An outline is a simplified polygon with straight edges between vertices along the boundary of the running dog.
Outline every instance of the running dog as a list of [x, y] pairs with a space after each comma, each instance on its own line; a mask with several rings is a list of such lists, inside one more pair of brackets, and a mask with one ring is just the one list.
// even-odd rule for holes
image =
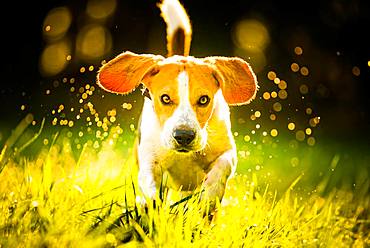
[[97, 82], [100, 87], [109, 92], [120, 94], [128, 94], [142, 84], [145, 97], [139, 129], [139, 140], [137, 150], [139, 168], [138, 181], [143, 194], [150, 199], [156, 199], [163, 179], [168, 177], [168, 187], [178, 190], [190, 192], [201, 187], [203, 191], [202, 197], [211, 201], [222, 200], [228, 179], [235, 171], [237, 163], [236, 147], [231, 128], [229, 106], [248, 104], [251, 100], [255, 98], [258, 87], [256, 77], [248, 63], [240, 58], [215, 56], [200, 58], [189, 56], [191, 36], [191, 28], [189, 19], [184, 9], [177, 0], [164, 0], [159, 6], [163, 17], [167, 25], [167, 42], [168, 56], [148, 54], [137, 54], [127, 51], [122, 53], [102, 66], [97, 76]]

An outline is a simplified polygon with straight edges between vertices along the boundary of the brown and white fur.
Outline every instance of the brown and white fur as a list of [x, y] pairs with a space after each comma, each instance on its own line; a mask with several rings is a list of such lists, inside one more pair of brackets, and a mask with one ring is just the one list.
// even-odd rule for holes
[[[216, 199], [222, 200], [228, 179], [235, 171], [237, 163], [236, 147], [231, 129], [229, 105], [240, 105], [249, 103], [255, 96], [258, 87], [256, 77], [247, 62], [239, 58], [216, 57], [196, 58], [188, 55], [190, 49], [191, 31], [190, 24], [185, 11], [178, 1], [164, 0], [160, 6], [164, 18], [167, 24], [167, 39], [169, 56], [166, 58], [159, 55], [145, 54], [135, 54], [131, 52], [124, 52], [101, 67], [97, 79], [100, 86], [107, 91], [120, 94], [129, 94], [142, 83], [149, 94], [144, 100], [140, 128], [140, 138], [138, 146], [139, 179], [139, 185], [144, 195], [151, 199], [156, 199], [160, 185], [164, 177], [168, 177], [170, 182], [168, 186], [177, 190], [190, 191], [203, 186], [204, 191], [203, 197], [212, 201]], [[183, 55], [173, 55], [180, 47], [173, 44], [176, 35], [182, 35], [183, 46], [181, 50]]]

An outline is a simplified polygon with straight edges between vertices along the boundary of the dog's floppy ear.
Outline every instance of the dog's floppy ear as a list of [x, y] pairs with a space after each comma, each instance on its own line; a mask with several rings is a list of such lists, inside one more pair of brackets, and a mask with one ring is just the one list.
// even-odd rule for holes
[[257, 80], [255, 75], [248, 63], [241, 59], [236, 57], [234, 58], [220, 57], [217, 56], [213, 57], [208, 57], [204, 58], [204, 62], [214, 65], [216, 68], [215, 78], [219, 81], [222, 92], [224, 97], [226, 101], [229, 105], [239, 105], [248, 104], [256, 96], [257, 88], [258, 90]]
[[97, 84], [105, 90], [111, 92], [119, 94], [127, 94], [133, 91], [141, 82], [146, 73], [157, 64], [157, 62], [164, 59], [161, 55], [143, 54], [137, 54], [130, 52], [124, 52], [119, 55], [102, 66], [99, 71], [97, 77]]

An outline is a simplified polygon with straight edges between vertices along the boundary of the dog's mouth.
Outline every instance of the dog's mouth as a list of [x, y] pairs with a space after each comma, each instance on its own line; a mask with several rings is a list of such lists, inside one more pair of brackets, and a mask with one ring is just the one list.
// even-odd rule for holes
[[178, 147], [174, 149], [176, 152], [185, 154], [188, 153], [193, 152], [197, 152], [200, 150], [193, 146], [180, 146], [182, 147]]
[[180, 149], [175, 150], [180, 153], [188, 153], [190, 150], [184, 148], [180, 148]]

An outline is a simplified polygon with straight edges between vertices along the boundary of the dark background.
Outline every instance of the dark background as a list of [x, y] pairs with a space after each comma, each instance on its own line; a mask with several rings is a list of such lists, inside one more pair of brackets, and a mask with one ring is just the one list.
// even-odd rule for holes
[[[193, 28], [192, 55], [201, 57], [211, 55], [234, 56], [234, 46], [231, 33], [235, 23], [243, 18], [255, 18], [266, 24], [270, 35], [270, 43], [266, 50], [266, 65], [257, 75], [262, 83], [266, 80], [266, 73], [270, 70], [279, 70], [288, 66], [293, 62], [293, 50], [296, 45], [304, 48], [305, 62], [310, 68], [310, 83], [312, 90], [311, 102], [322, 118], [319, 135], [327, 137], [339, 143], [344, 141], [356, 144], [369, 144], [370, 118], [370, 82], [368, 61], [370, 60], [369, 13], [368, 1], [346, 1], [342, 0], [314, 1], [241, 1], [230, 0], [226, 2], [210, 1], [196, 1], [182, 0], [190, 16]], [[2, 144], [10, 132], [25, 115], [20, 109], [21, 104], [26, 104], [30, 112], [34, 114], [36, 119], [48, 114], [51, 110], [43, 96], [44, 86], [56, 78], [60, 78], [64, 75], [77, 73], [82, 61], [75, 60], [61, 73], [50, 78], [41, 76], [39, 70], [39, 57], [46, 43], [42, 35], [43, 21], [49, 10], [59, 6], [66, 6], [71, 10], [74, 19], [69, 31], [72, 36], [76, 34], [86, 6], [86, 1], [31, 1], [23, 2], [11, 1], [3, 10], [1, 17], [1, 36], [2, 44], [0, 104], [0, 125], [2, 132]], [[112, 35], [113, 47], [106, 60], [125, 50], [141, 53], [159, 53], [165, 56], [165, 25], [156, 6], [156, 1], [134, 0], [136, 1], [118, 1], [115, 13], [109, 18], [107, 25]], [[354, 76], [351, 69], [356, 65], [360, 70], [360, 76]], [[98, 64], [98, 60], [91, 63]]]

